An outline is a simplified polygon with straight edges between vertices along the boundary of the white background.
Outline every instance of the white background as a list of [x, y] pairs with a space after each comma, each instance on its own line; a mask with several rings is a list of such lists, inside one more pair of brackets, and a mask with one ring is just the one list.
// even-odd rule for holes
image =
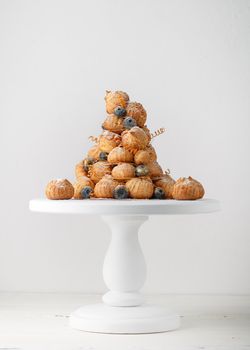
[[184, 217], [154, 217], [144, 225], [140, 238], [148, 265], [148, 278], [143, 291], [154, 293], [211, 293], [250, 294], [250, 231], [249, 209], [250, 171], [249, 161], [250, 75], [250, 1], [239, 0], [187, 1], [130, 1], [111, 0], [105, 1], [0, 1], [0, 176], [1, 180], [0, 199], [0, 291], [54, 291], [101, 292], [105, 289], [101, 274], [102, 263], [110, 238], [107, 227], [97, 217], [59, 216], [34, 214], [28, 211], [28, 199], [42, 196], [45, 185], [50, 179], [64, 177], [74, 180], [74, 164], [82, 159], [90, 145], [87, 136], [100, 134], [100, 126], [105, 117], [104, 94], [106, 89], [120, 89], [128, 92], [132, 100], [140, 101], [148, 111], [148, 126], [153, 130], [165, 126], [168, 132], [154, 141], [162, 167], [171, 169], [174, 178], [191, 175], [201, 181], [206, 189], [206, 196], [221, 199], [223, 211], [219, 214]]

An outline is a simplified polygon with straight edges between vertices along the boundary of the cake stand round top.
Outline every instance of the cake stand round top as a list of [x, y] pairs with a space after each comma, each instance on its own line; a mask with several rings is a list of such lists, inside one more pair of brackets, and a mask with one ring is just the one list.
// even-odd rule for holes
[[136, 200], [128, 199], [124, 200], [102, 199], [80, 200], [59, 200], [37, 199], [30, 200], [29, 206], [30, 210], [36, 212], [52, 213], [71, 214], [115, 215], [172, 215], [193, 214], [212, 213], [220, 210], [220, 204], [218, 200], [205, 198], [200, 200], [190, 201], [162, 200]]

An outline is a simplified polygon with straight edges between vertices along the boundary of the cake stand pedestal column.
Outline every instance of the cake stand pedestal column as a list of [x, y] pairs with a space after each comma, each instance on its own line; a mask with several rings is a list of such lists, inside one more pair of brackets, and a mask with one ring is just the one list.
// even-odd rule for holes
[[112, 234], [111, 242], [104, 261], [103, 272], [103, 278], [109, 290], [103, 297], [104, 304], [100, 304], [84, 306], [72, 313], [70, 317], [70, 325], [74, 328], [87, 331], [109, 333], [144, 333], [159, 332], [171, 330], [178, 328], [180, 323], [178, 315], [170, 313], [163, 307], [144, 304], [144, 298], [139, 291], [145, 282], [146, 276], [146, 266], [144, 257], [138, 239], [138, 232], [139, 228], [148, 218], [148, 216], [118, 215], [103, 216], [104, 221], [107, 223], [111, 230]]
[[149, 218], [146, 216], [103, 216], [104, 221], [109, 225], [112, 233], [112, 239], [104, 261], [103, 272], [103, 278], [110, 291], [103, 296], [103, 302], [108, 305], [117, 307], [134, 306], [138, 306], [144, 303], [144, 297], [138, 292], [145, 282], [146, 276], [146, 263], [139, 243], [138, 234], [139, 227]]

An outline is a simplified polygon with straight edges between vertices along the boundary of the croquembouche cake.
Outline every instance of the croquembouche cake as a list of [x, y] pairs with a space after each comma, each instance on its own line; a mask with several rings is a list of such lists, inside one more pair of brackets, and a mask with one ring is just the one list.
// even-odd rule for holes
[[186, 178], [182, 177], [175, 181], [168, 171], [164, 171], [157, 160], [157, 154], [152, 144], [153, 139], [164, 132], [164, 127], [152, 133], [147, 127], [147, 112], [141, 103], [131, 102], [128, 94], [122, 91], [106, 91], [105, 99], [107, 116], [102, 124], [102, 133], [97, 137], [90, 136], [90, 140], [94, 143], [85, 156], [75, 167], [75, 181], [73, 185], [68, 179], [56, 179], [49, 182], [45, 191], [47, 198], [53, 200], [73, 199], [77, 200], [94, 199], [115, 199], [119, 200], [132, 199], [157, 199], [194, 200], [202, 198], [205, 192], [202, 184], [190, 176]]

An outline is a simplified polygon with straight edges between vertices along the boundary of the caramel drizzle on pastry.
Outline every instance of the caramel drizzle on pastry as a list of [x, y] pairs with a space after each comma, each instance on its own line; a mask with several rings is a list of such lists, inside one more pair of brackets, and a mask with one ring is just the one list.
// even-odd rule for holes
[[159, 129], [158, 129], [152, 133], [150, 134], [151, 138], [152, 139], [166, 132], [166, 129], [165, 128], [161, 128]]
[[88, 139], [93, 142], [98, 143], [99, 139], [98, 137], [93, 136], [89, 136]]

